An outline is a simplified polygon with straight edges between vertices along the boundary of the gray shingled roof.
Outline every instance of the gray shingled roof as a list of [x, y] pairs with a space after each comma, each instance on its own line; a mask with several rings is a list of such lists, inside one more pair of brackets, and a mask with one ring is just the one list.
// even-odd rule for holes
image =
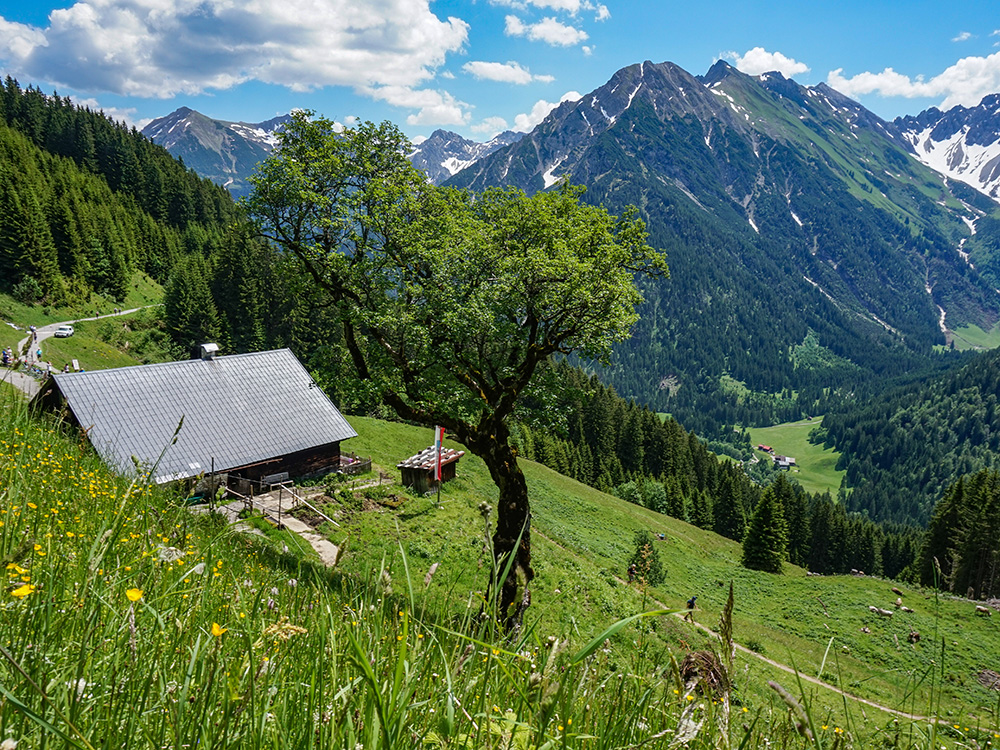
[[[397, 464], [397, 468], [418, 468], [422, 469], [433, 470], [436, 462], [436, 452], [434, 446], [430, 446], [400, 463]], [[442, 447], [441, 452], [441, 464], [443, 466], [458, 460], [465, 455], [465, 451], [460, 451], [452, 448]]]
[[[216, 472], [236, 468], [353, 437], [357, 434], [288, 348], [272, 351], [78, 373], [58, 373], [53, 375], [72, 412], [105, 462], [126, 474], [135, 474], [133, 456], [147, 466], [156, 465], [154, 480], [159, 483], [210, 472], [213, 457]], [[182, 417], [183, 425], [174, 444], [169, 443]]]

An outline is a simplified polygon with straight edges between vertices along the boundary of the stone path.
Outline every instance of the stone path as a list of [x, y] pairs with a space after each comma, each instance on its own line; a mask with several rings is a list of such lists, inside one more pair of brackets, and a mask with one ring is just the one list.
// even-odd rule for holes
[[40, 384], [38, 380], [20, 371], [5, 368], [0, 376], [0, 380], [9, 383], [27, 395], [30, 400], [40, 389]]
[[[287, 513], [294, 501], [287, 490], [282, 493], [276, 491], [253, 497], [253, 508], [261, 512], [273, 521], [278, 522], [280, 509], [280, 523], [284, 528], [297, 534], [315, 550], [324, 564], [331, 568], [336, 565], [340, 552], [339, 547], [315, 532], [308, 524]], [[224, 515], [232, 525], [240, 522], [239, 513], [243, 510], [244, 502], [236, 501], [220, 507], [217, 511]], [[321, 491], [304, 495], [307, 501], [324, 495]]]

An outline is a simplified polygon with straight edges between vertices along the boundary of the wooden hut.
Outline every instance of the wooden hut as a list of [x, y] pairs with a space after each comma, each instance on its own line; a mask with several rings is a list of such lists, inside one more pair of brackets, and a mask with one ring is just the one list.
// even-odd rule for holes
[[[432, 445], [397, 465], [401, 472], [401, 481], [403, 485], [411, 488], [420, 493], [425, 493], [437, 488], [437, 482], [435, 478], [436, 450]], [[464, 455], [464, 451], [441, 447], [441, 469], [442, 483], [455, 478], [458, 460]]]
[[157, 484], [185, 480], [213, 473], [257, 481], [266, 475], [310, 476], [339, 469], [341, 442], [357, 434], [289, 349], [216, 357], [217, 346], [203, 345], [200, 359], [77, 373], [55, 373], [35, 399], [42, 407], [60, 411], [79, 425], [106, 464], [126, 475], [135, 474], [137, 469], [152, 470], [152, 478]]

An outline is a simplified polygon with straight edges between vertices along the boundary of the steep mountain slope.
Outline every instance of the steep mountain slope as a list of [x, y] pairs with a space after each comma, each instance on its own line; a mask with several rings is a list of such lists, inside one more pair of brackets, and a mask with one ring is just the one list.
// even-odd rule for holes
[[0, 290], [27, 304], [38, 303], [57, 307], [90, 304], [92, 291], [122, 302], [130, 293], [134, 273], [143, 271], [162, 284], [181, 257], [211, 247], [235, 216], [231, 197], [217, 186], [191, 173], [162, 149], [121, 124], [57, 96], [47, 96], [32, 85], [24, 89], [10, 77], [0, 93]]
[[511, 131], [506, 131], [483, 143], [468, 140], [452, 132], [439, 129], [433, 132], [430, 137], [416, 145], [409, 158], [414, 165], [426, 173], [431, 183], [439, 184], [479, 160], [500, 148], [516, 142], [522, 138], [524, 134]]
[[183, 106], [169, 115], [152, 121], [142, 130], [143, 134], [178, 158], [200, 175], [228, 188], [234, 196], [241, 196], [250, 191], [246, 179], [277, 144], [277, 133], [289, 118], [286, 114], [261, 123], [227, 122], [213, 119]]
[[563, 103], [527, 137], [477, 162], [449, 183], [474, 188], [513, 184], [531, 192], [551, 187], [562, 177], [588, 186], [587, 198], [617, 212], [629, 203], [638, 205], [648, 223], [652, 242], [667, 251], [673, 278], [647, 290], [647, 307], [631, 341], [619, 348], [615, 367], [607, 374], [620, 392], [677, 415], [686, 426], [712, 435], [728, 424], [780, 420], [823, 408], [831, 388], [855, 389], [868, 380], [933, 365], [932, 346], [945, 343], [947, 327], [972, 323], [988, 329], [1000, 316], [1000, 296], [958, 252], [970, 235], [969, 224], [991, 210], [990, 202], [962, 185], [959, 190], [909, 155], [907, 144], [889, 124], [823, 84], [806, 89], [774, 72], [751, 78], [720, 61], [701, 79], [670, 63], [642, 63], [619, 70], [608, 83], [578, 101]]

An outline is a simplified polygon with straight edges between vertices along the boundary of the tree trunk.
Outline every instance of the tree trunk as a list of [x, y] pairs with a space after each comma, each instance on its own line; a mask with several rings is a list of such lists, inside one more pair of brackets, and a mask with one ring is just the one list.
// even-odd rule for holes
[[496, 529], [492, 539], [497, 576], [502, 576], [513, 553], [514, 559], [507, 576], [500, 584], [498, 615], [509, 630], [519, 630], [524, 613], [530, 602], [529, 585], [534, 575], [531, 565], [530, 538], [530, 508], [525, 478], [517, 463], [516, 454], [509, 441], [509, 431], [505, 425], [499, 425], [486, 437], [469, 446], [484, 460], [499, 491]]

